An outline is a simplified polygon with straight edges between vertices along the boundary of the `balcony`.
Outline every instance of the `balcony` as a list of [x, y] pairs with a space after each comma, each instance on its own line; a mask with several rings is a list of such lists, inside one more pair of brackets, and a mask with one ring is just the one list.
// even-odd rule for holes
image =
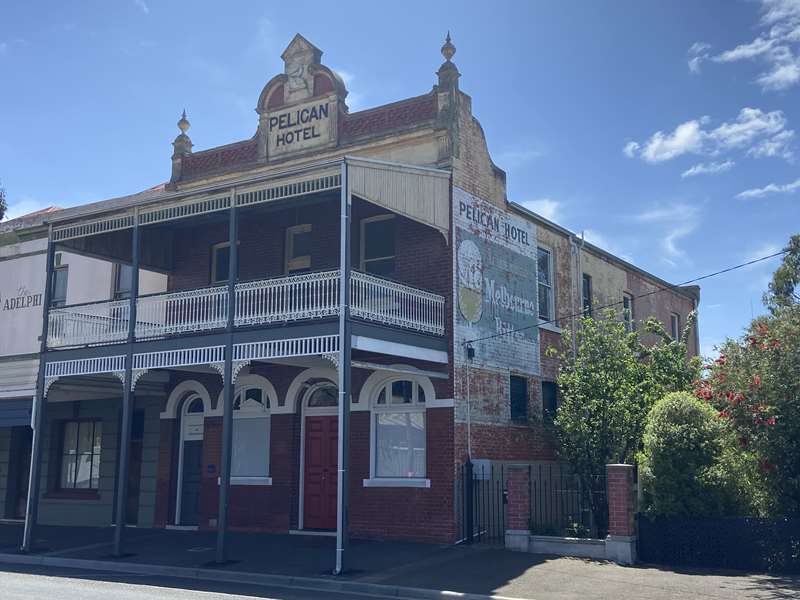
[[[235, 284], [234, 327], [260, 326], [339, 316], [339, 269]], [[444, 336], [445, 302], [442, 296], [358, 271], [352, 271], [350, 282], [350, 310], [353, 318], [438, 336]], [[228, 290], [226, 285], [137, 297], [137, 313], [135, 336], [137, 340], [156, 339], [182, 334], [209, 332], [226, 327], [228, 316]], [[47, 345], [49, 349], [121, 343], [127, 339], [130, 316], [128, 299], [67, 306], [50, 310]]]

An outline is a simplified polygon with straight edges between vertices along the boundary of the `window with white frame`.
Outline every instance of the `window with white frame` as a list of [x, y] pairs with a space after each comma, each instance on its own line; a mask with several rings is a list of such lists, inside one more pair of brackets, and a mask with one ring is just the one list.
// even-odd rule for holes
[[58, 485], [60, 490], [75, 489], [86, 489], [97, 490], [99, 486], [99, 477], [101, 453], [102, 427], [102, 422], [98, 420], [80, 420], [63, 423], [60, 474]]
[[680, 316], [676, 313], [671, 313], [670, 318], [670, 330], [671, 336], [673, 340], [678, 340], [680, 336]]
[[286, 241], [285, 254], [286, 258], [285, 271], [288, 274], [301, 272], [309, 270], [311, 266], [312, 224], [302, 224], [286, 228]]
[[[211, 284], [218, 284], [227, 282], [230, 274], [230, 242], [222, 242], [213, 245], [211, 249]], [[237, 272], [238, 270], [238, 259], [237, 261]], [[237, 260], [239, 255], [237, 253]]]
[[377, 390], [373, 403], [374, 478], [425, 478], [426, 472], [425, 392], [421, 385], [413, 380], [395, 379], [387, 382]]
[[395, 220], [394, 215], [382, 215], [361, 219], [360, 252], [360, 267], [363, 272], [392, 277], [395, 271]]
[[553, 266], [552, 253], [549, 249], [542, 247], [538, 247], [537, 252], [537, 267], [539, 316], [540, 320], [549, 321], [554, 318], [553, 271]]
[[131, 265], [121, 264], [117, 264], [115, 267], [114, 277], [113, 300], [127, 299], [130, 298], [132, 287], [132, 280], [133, 270]]
[[270, 429], [269, 400], [266, 391], [259, 387], [253, 386], [244, 386], [238, 390], [234, 400], [233, 425], [233, 441], [231, 465], [231, 476], [235, 478], [267, 478], [269, 474]]
[[634, 300], [633, 296], [628, 293], [623, 293], [623, 318], [627, 332], [631, 332], [635, 331], [635, 323]]
[[52, 275], [51, 307], [56, 308], [66, 306], [67, 291], [69, 272], [69, 266], [63, 265], [53, 270]]

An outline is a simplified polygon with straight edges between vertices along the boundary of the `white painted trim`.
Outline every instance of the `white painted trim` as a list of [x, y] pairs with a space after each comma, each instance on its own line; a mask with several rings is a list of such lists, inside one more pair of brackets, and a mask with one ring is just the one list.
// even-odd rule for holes
[[435, 350], [396, 342], [392, 342], [356, 335], [352, 335], [352, 346], [354, 349], [391, 355], [406, 358], [410, 358], [443, 364], [447, 364], [449, 359], [447, 351]]
[[177, 385], [172, 391], [169, 396], [164, 410], [160, 415], [160, 419], [173, 419], [177, 418], [177, 410], [179, 402], [190, 392], [194, 392], [202, 399], [204, 407], [204, 414], [210, 414], [212, 410], [211, 400], [210, 395], [203, 384], [195, 380], [186, 380]]
[[[272, 477], [245, 477], [241, 476], [235, 477], [230, 477], [230, 484], [236, 486], [268, 486], [272, 485]], [[218, 479], [218, 486], [219, 484], [219, 477]]]
[[315, 536], [318, 537], [336, 537], [336, 531], [322, 531], [306, 530], [298, 529], [296, 530], [289, 530], [288, 534], [293, 535]]
[[[181, 518], [183, 478], [184, 446], [186, 439], [186, 426], [188, 422], [186, 410], [194, 399], [186, 394], [182, 394], [179, 398], [184, 397], [186, 398], [181, 408], [181, 416], [179, 440], [179, 455], [176, 492], [175, 526], [180, 526]], [[204, 411], [200, 416], [204, 423], [206, 409], [210, 407], [210, 399], [207, 405], [206, 400], [198, 393], [194, 390], [190, 391], [198, 397], [200, 397], [204, 407]], [[184, 383], [199, 383], [192, 380]], [[192, 416], [197, 416], [197, 413], [192, 413]], [[193, 441], [200, 441], [204, 438], [199, 439]], [[207, 391], [205, 396], [208, 397]], [[203, 390], [206, 389], [202, 386]]]
[[390, 380], [411, 380], [416, 382], [424, 389], [426, 400], [425, 406], [427, 407], [429, 398], [435, 402], [436, 395], [434, 387], [429, 378], [422, 374], [412, 374], [408, 371], [414, 368], [408, 365], [394, 364], [388, 366], [395, 369], [405, 369], [401, 372], [388, 370], [376, 370], [366, 379], [362, 386], [358, 400], [359, 405], [368, 409], [372, 408], [371, 404], [378, 390]]
[[164, 528], [168, 530], [181, 531], [198, 531], [200, 526], [192, 526], [172, 525], [167, 524]]
[[430, 488], [430, 479], [412, 478], [371, 478], [363, 480], [363, 487], [368, 487], [415, 488]]
[[539, 329], [547, 330], [558, 334], [562, 334], [562, 329], [551, 322], [540, 322]]
[[[278, 395], [272, 383], [266, 378], [260, 375], [248, 373], [237, 378], [233, 398], [244, 388], [255, 387], [264, 390], [269, 403], [269, 408], [266, 412], [266, 415], [275, 414], [274, 408], [278, 406]], [[223, 417], [223, 390], [219, 393], [216, 408], [207, 412], [207, 416], [212, 417]]]
[[310, 379], [326, 379], [335, 384], [339, 380], [335, 369], [327, 367], [313, 367], [305, 370], [298, 374], [291, 383], [287, 391], [284, 406], [275, 408], [271, 410], [272, 414], [290, 414], [300, 412], [301, 405], [300, 404], [302, 394], [300, 394], [303, 385]]
[[455, 408], [455, 401], [453, 398], [445, 399], [439, 399], [427, 400], [427, 396], [425, 405], [426, 409], [429, 408]]

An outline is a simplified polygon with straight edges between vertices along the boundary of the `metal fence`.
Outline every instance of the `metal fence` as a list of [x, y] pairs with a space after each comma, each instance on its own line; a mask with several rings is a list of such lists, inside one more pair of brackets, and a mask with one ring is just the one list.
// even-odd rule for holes
[[796, 574], [800, 572], [800, 518], [787, 518], [767, 519], [744, 517], [695, 518], [677, 517], [650, 518], [640, 513], [638, 517], [638, 555], [642, 562], [688, 567], [733, 569], [752, 571], [765, 571]]
[[[599, 480], [593, 490], [582, 489], [576, 476], [572, 474], [566, 465], [548, 462], [528, 465], [529, 497], [529, 528], [533, 534], [579, 537], [598, 537], [598, 527], [592, 517], [590, 500], [605, 502], [605, 482]], [[478, 542], [503, 545], [507, 519], [507, 467], [479, 461], [476, 465], [468, 462], [458, 468], [456, 486], [456, 504], [459, 528], [459, 540], [467, 543]], [[602, 490], [602, 498], [597, 498], [598, 490]]]

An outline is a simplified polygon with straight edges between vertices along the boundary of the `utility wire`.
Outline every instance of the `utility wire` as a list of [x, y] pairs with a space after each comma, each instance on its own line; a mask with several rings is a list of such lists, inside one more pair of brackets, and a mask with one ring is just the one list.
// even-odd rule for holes
[[[790, 250], [783, 250], [773, 254], [755, 259], [689, 280], [682, 283], [668, 285], [633, 297], [635, 299], [651, 296], [665, 291], [669, 291], [694, 283], [717, 276], [779, 256], [786, 254]], [[565, 321], [584, 316], [586, 311], [583, 310], [563, 317], [558, 317], [545, 321], [539, 321], [538, 323], [478, 338], [474, 338], [461, 343], [465, 346], [468, 346], [473, 343], [496, 338], [516, 333], [559, 321]], [[592, 311], [610, 308], [623, 304], [624, 299], [596, 307], [592, 307]]]

